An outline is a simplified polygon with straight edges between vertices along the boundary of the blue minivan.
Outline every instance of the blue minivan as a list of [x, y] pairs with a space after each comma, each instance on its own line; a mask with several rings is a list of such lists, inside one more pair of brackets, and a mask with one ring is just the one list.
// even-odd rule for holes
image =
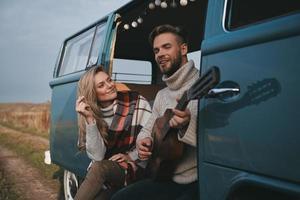
[[139, 0], [134, 0], [71, 36], [63, 42], [50, 84], [52, 89], [50, 150], [52, 162], [64, 168], [64, 190], [66, 199], [73, 199], [78, 187], [85, 174], [90, 161], [85, 153], [78, 150], [77, 145], [78, 130], [75, 106], [77, 83], [83, 73], [92, 66], [102, 64], [121, 88], [139, 91], [150, 101], [154, 99], [157, 91], [164, 87], [159, 70], [156, 65], [152, 51], [147, 39], [149, 33], [155, 26], [166, 23], [185, 27], [189, 33], [189, 58], [194, 60], [202, 73], [212, 66], [218, 67], [221, 75], [220, 83], [200, 101], [198, 117], [198, 158], [199, 200], [289, 199], [300, 199], [300, 133], [300, 111], [297, 107], [297, 102], [300, 102], [300, 90], [297, 85], [298, 77], [300, 73], [300, 0], [275, 1], [259, 0]]

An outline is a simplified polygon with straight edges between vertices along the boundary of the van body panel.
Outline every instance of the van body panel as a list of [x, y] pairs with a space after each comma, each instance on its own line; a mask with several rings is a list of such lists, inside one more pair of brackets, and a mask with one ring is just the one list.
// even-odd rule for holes
[[[300, 114], [296, 106], [300, 99], [300, 93], [297, 82], [300, 71], [299, 65], [300, 61], [299, 53], [300, 41], [300, 14], [288, 15], [257, 24], [231, 31], [227, 31], [221, 24], [224, 12], [221, 8], [225, 5], [220, 1], [210, 1], [207, 16], [211, 18], [206, 21], [205, 38], [202, 43], [202, 65], [200, 69], [204, 72], [212, 66], [219, 67], [221, 76], [220, 87], [238, 88], [241, 92], [227, 96], [221, 96], [214, 98], [206, 98], [200, 102], [198, 127], [199, 133], [198, 143], [200, 146], [198, 150], [199, 178], [200, 199], [204, 200], [219, 199], [226, 199], [234, 187], [234, 180], [241, 176], [245, 177], [240, 182], [249, 182], [248, 177], [256, 177], [257, 185], [262, 185], [262, 178], [268, 179], [263, 186], [277, 190], [293, 185], [294, 193], [300, 196], [300, 162], [298, 158], [300, 154], [299, 142], [300, 138], [297, 132], [300, 128], [299, 120]], [[283, 187], [275, 187], [274, 182], [280, 182]], [[291, 189], [286, 189], [287, 194]]]
[[[75, 110], [75, 104], [77, 96], [77, 84], [86, 67], [84, 67], [84, 70], [76, 71], [62, 76], [58, 76], [58, 70], [54, 73], [56, 76], [49, 84], [52, 89], [51, 110], [51, 119], [50, 142], [51, 159], [54, 163], [59, 165], [81, 177], [84, 177], [90, 160], [84, 151], [80, 152], [77, 146], [78, 135], [77, 113]], [[65, 40], [65, 43], [74, 37], [75, 37], [99, 23], [105, 23], [104, 28], [105, 32], [103, 37], [105, 38], [103, 43], [97, 47], [99, 50], [99, 55], [97, 61], [98, 65], [105, 56], [104, 50], [103, 49], [106, 44], [111, 42], [106, 38], [109, 38], [110, 31], [112, 24], [113, 14], [111, 14], [102, 19]], [[59, 66], [54, 69], [59, 70]], [[63, 56], [64, 52], [60, 55]]]
[[85, 153], [78, 150], [77, 143], [78, 134], [77, 115], [75, 109], [75, 105], [77, 89], [77, 82], [73, 82], [61, 85], [52, 88], [53, 92], [51, 103], [52, 109], [56, 112], [52, 112], [51, 121], [51, 135], [50, 140], [51, 160], [55, 163], [71, 171], [73, 171], [77, 174], [83, 177], [86, 171], [87, 167], [90, 162]]
[[[249, 186], [258, 186], [266, 189], [272, 191], [278, 191], [284, 193], [295, 195], [299, 194], [300, 189], [300, 185], [296, 183], [284, 181], [270, 177], [258, 174], [248, 173], [247, 171], [224, 167], [219, 165], [215, 165], [210, 163], [203, 163], [202, 168], [206, 174], [201, 177], [201, 182], [206, 182], [201, 186], [200, 195], [201, 197], [198, 199], [205, 200], [211, 200], [230, 199], [229, 196], [233, 193], [241, 188]], [[259, 196], [254, 199], [264, 199], [263, 197]], [[215, 181], [210, 181], [213, 179]]]

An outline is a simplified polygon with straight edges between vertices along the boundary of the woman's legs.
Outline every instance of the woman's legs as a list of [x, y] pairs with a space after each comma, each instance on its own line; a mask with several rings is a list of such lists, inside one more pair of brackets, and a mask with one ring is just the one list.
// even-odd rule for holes
[[[97, 161], [92, 164], [88, 172], [75, 197], [75, 200], [91, 200], [95, 199], [96, 195], [100, 196], [102, 196], [98, 194], [102, 189], [104, 183], [106, 182], [110, 183], [114, 187], [122, 187], [124, 183], [125, 177], [125, 170], [120, 167], [116, 162], [108, 160], [104, 160], [100, 161]], [[105, 196], [107, 195], [102, 195]]]

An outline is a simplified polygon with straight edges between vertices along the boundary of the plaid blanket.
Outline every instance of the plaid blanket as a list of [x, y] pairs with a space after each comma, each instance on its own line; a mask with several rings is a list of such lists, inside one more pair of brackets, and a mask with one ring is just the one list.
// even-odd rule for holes
[[[130, 92], [118, 92], [117, 101], [116, 100], [117, 107], [111, 124], [109, 128], [107, 141], [108, 141], [107, 147], [106, 158], [108, 158], [115, 154], [120, 153], [125, 153], [135, 147], [135, 143], [137, 135], [142, 127], [139, 123], [138, 125], [139, 111], [141, 109], [138, 105], [138, 101], [140, 100], [140, 95], [136, 92], [128, 91]], [[134, 113], [136, 111], [135, 119], [133, 119]]]
[[[136, 92], [130, 91], [126, 92], [118, 92], [116, 104], [116, 110], [111, 124], [109, 128], [107, 150], [105, 156], [106, 160], [117, 153], [122, 153], [124, 154], [131, 150], [135, 148], [135, 142], [138, 134], [143, 126], [140, 124], [141, 122], [145, 123], [145, 121], [142, 117], [144, 112], [152, 112], [149, 110], [147, 110], [145, 104], [148, 103], [145, 98], [141, 96]], [[140, 167], [134, 162], [124, 162], [118, 164], [127, 171], [125, 185], [133, 181], [137, 178], [137, 172], [141, 171]]]

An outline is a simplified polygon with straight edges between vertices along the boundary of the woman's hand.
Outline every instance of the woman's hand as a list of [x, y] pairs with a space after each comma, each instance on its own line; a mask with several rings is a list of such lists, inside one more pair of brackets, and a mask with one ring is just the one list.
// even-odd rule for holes
[[93, 113], [91, 109], [90, 105], [85, 102], [85, 98], [84, 96], [80, 96], [76, 101], [76, 111], [84, 117], [85, 117], [86, 120], [89, 124], [94, 121]]
[[109, 159], [109, 160], [119, 162], [117, 163], [126, 162], [132, 161], [128, 154], [125, 154], [119, 153], [114, 155], [110, 158]]

